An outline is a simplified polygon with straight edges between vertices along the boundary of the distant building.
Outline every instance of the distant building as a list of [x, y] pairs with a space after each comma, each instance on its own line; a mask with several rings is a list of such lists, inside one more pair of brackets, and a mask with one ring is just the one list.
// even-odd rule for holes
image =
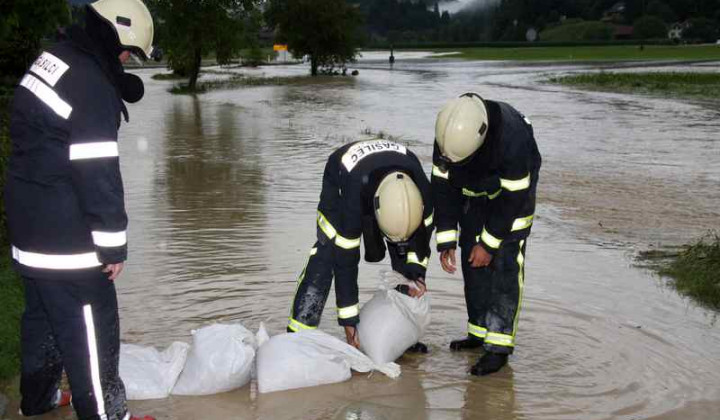
[[628, 39], [632, 39], [634, 32], [634, 27], [629, 25], [613, 25], [613, 39], [619, 40]]
[[601, 20], [607, 22], [617, 22], [615, 23], [623, 22], [625, 19], [626, 6], [624, 2], [617, 2], [610, 8], [604, 11]]

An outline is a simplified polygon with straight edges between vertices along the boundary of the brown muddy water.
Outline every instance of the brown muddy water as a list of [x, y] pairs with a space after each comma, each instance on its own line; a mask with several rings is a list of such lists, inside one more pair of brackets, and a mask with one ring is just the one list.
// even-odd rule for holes
[[[138, 71], [146, 82], [146, 99], [130, 108], [132, 122], [121, 129], [121, 157], [130, 219], [130, 259], [118, 284], [123, 341], [164, 347], [174, 340], [190, 341], [190, 330], [218, 321], [239, 322], [254, 330], [264, 320], [273, 333], [283, 332], [297, 277], [315, 236], [315, 214], [324, 162], [330, 153], [346, 141], [361, 138], [364, 129], [396, 136], [414, 150], [430, 173], [435, 114], [447, 99], [467, 91], [511, 103], [532, 120], [544, 160], [540, 184], [538, 217], [528, 248], [525, 296], [516, 349], [508, 368], [493, 376], [475, 379], [466, 373], [478, 354], [449, 352], [449, 340], [463, 335], [466, 321], [461, 276], [443, 273], [434, 253], [428, 276], [433, 320], [426, 338], [431, 354], [400, 358], [403, 374], [397, 381], [379, 374], [359, 375], [342, 384], [262, 395], [251, 385], [229, 393], [206, 397], [181, 397], [129, 403], [134, 412], [155, 415], [159, 419], [549, 419], [720, 419], [720, 330], [715, 315], [680, 297], [649, 271], [633, 267], [637, 250], [685, 243], [716, 227], [720, 217], [720, 105], [609, 93], [584, 92], [542, 83], [548, 76], [598, 68], [588, 65], [490, 63], [422, 59], [400, 53], [391, 72], [384, 53], [368, 53], [358, 65], [359, 77], [302, 79], [286, 85], [247, 87], [214, 91], [196, 97], [169, 95], [170, 82], [151, 81], [152, 68]], [[390, 265], [361, 263], [361, 303], [371, 298], [379, 271]], [[263, 77], [306, 75], [306, 66], [279, 66], [233, 71]], [[340, 337], [331, 295], [320, 327]], [[72, 418], [66, 409], [45, 418]], [[720, 65], [704, 65], [703, 70], [720, 70]]]

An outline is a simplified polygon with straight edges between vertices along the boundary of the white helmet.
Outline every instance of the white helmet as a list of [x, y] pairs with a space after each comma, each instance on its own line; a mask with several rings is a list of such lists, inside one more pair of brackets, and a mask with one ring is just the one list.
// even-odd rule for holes
[[439, 113], [436, 120], [435, 131], [436, 140], [441, 154], [451, 162], [457, 163], [473, 155], [484, 143], [488, 129], [488, 116], [486, 107], [482, 98], [474, 93], [466, 93], [446, 104]]
[[375, 193], [375, 215], [381, 230], [392, 242], [400, 242], [408, 240], [421, 224], [423, 211], [423, 202], [421, 194], [417, 186], [407, 174], [400, 172], [392, 172], [384, 177], [380, 183]]
[[139, 54], [143, 59], [147, 60], [151, 55], [153, 50], [152, 45], [154, 33], [154, 29], [152, 17], [149, 11], [145, 5], [141, 0], [98, 0], [89, 6], [100, 16], [109, 22], [115, 29], [119, 37], [120, 43], [123, 47]]

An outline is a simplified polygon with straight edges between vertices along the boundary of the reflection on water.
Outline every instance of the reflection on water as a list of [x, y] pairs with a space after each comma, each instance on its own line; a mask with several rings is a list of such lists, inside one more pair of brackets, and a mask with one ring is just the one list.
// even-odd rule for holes
[[[140, 71], [148, 89], [145, 100], [130, 109], [134, 120], [121, 131], [121, 152], [130, 218], [130, 260], [118, 285], [124, 341], [164, 346], [175, 340], [190, 341], [190, 331], [212, 321], [239, 321], [254, 329], [264, 320], [275, 333], [283, 331], [297, 276], [315, 236], [315, 213], [325, 159], [336, 147], [367, 129], [396, 136], [414, 150], [429, 170], [435, 113], [449, 97], [470, 90], [513, 104], [532, 120], [544, 160], [537, 221], [528, 249], [526, 295], [515, 354], [509, 368], [486, 379], [469, 377], [467, 371], [480, 354], [448, 352], [448, 342], [464, 333], [466, 319], [461, 278], [441, 272], [434, 254], [428, 275], [433, 319], [426, 338], [431, 354], [401, 358], [403, 377], [393, 381], [380, 374], [360, 375], [342, 384], [258, 396], [253, 385], [229, 393], [205, 397], [174, 397], [158, 401], [132, 402], [134, 410], [164, 419], [293, 418], [354, 419], [569, 419], [710, 418], [720, 410], [720, 333], [712, 317], [658, 282], [650, 273], [631, 267], [632, 250], [657, 243], [679, 244], [714, 226], [720, 217], [720, 152], [718, 111], [703, 105], [619, 94], [579, 92], [539, 82], [547, 75], [576, 71], [589, 66], [438, 61], [408, 61], [400, 52], [391, 72], [385, 58], [364, 60], [358, 78], [309, 79], [301, 83], [214, 91], [197, 97], [168, 95], [168, 83], [150, 80], [153, 70]], [[388, 265], [361, 263], [360, 302], [370, 299], [380, 270]], [[266, 77], [299, 76], [308, 70], [302, 66], [278, 66], [235, 71]], [[331, 297], [320, 327], [339, 337]]]

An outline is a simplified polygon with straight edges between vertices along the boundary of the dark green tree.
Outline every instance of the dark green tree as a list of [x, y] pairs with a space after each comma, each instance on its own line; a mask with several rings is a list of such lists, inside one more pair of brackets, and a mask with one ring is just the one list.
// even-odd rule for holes
[[4, 80], [0, 80], [4, 84], [13, 84], [26, 70], [29, 65], [37, 56], [41, 46], [40, 42], [44, 37], [53, 36], [59, 27], [68, 24], [70, 20], [70, 9], [66, 0], [18, 0], [0, 2], [0, 74]]
[[667, 38], [667, 28], [662, 18], [655, 16], [643, 16], [634, 22], [634, 37], [641, 40]]
[[248, 25], [247, 19], [256, 16], [253, 12], [260, 0], [153, 0], [148, 2], [158, 23], [157, 30], [159, 43], [168, 59], [168, 65], [174, 72], [189, 77], [188, 90], [195, 91], [203, 56], [214, 53], [218, 64], [226, 64], [240, 51], [248, 37], [246, 31], [248, 27], [256, 29], [257, 25]]
[[361, 35], [359, 31], [362, 20], [359, 11], [344, 0], [270, 0], [269, 6], [265, 14], [267, 22], [276, 28], [276, 41], [287, 44], [290, 51], [295, 57], [309, 56], [312, 76], [318, 75], [318, 68], [331, 69], [338, 66], [343, 67], [349, 62], [353, 62], [358, 53], [358, 49], [360, 45]]
[[708, 43], [714, 43], [719, 38], [720, 34], [718, 30], [718, 24], [716, 21], [702, 17], [690, 19], [689, 21], [690, 27], [683, 32], [683, 38], [692, 41], [696, 41]]

